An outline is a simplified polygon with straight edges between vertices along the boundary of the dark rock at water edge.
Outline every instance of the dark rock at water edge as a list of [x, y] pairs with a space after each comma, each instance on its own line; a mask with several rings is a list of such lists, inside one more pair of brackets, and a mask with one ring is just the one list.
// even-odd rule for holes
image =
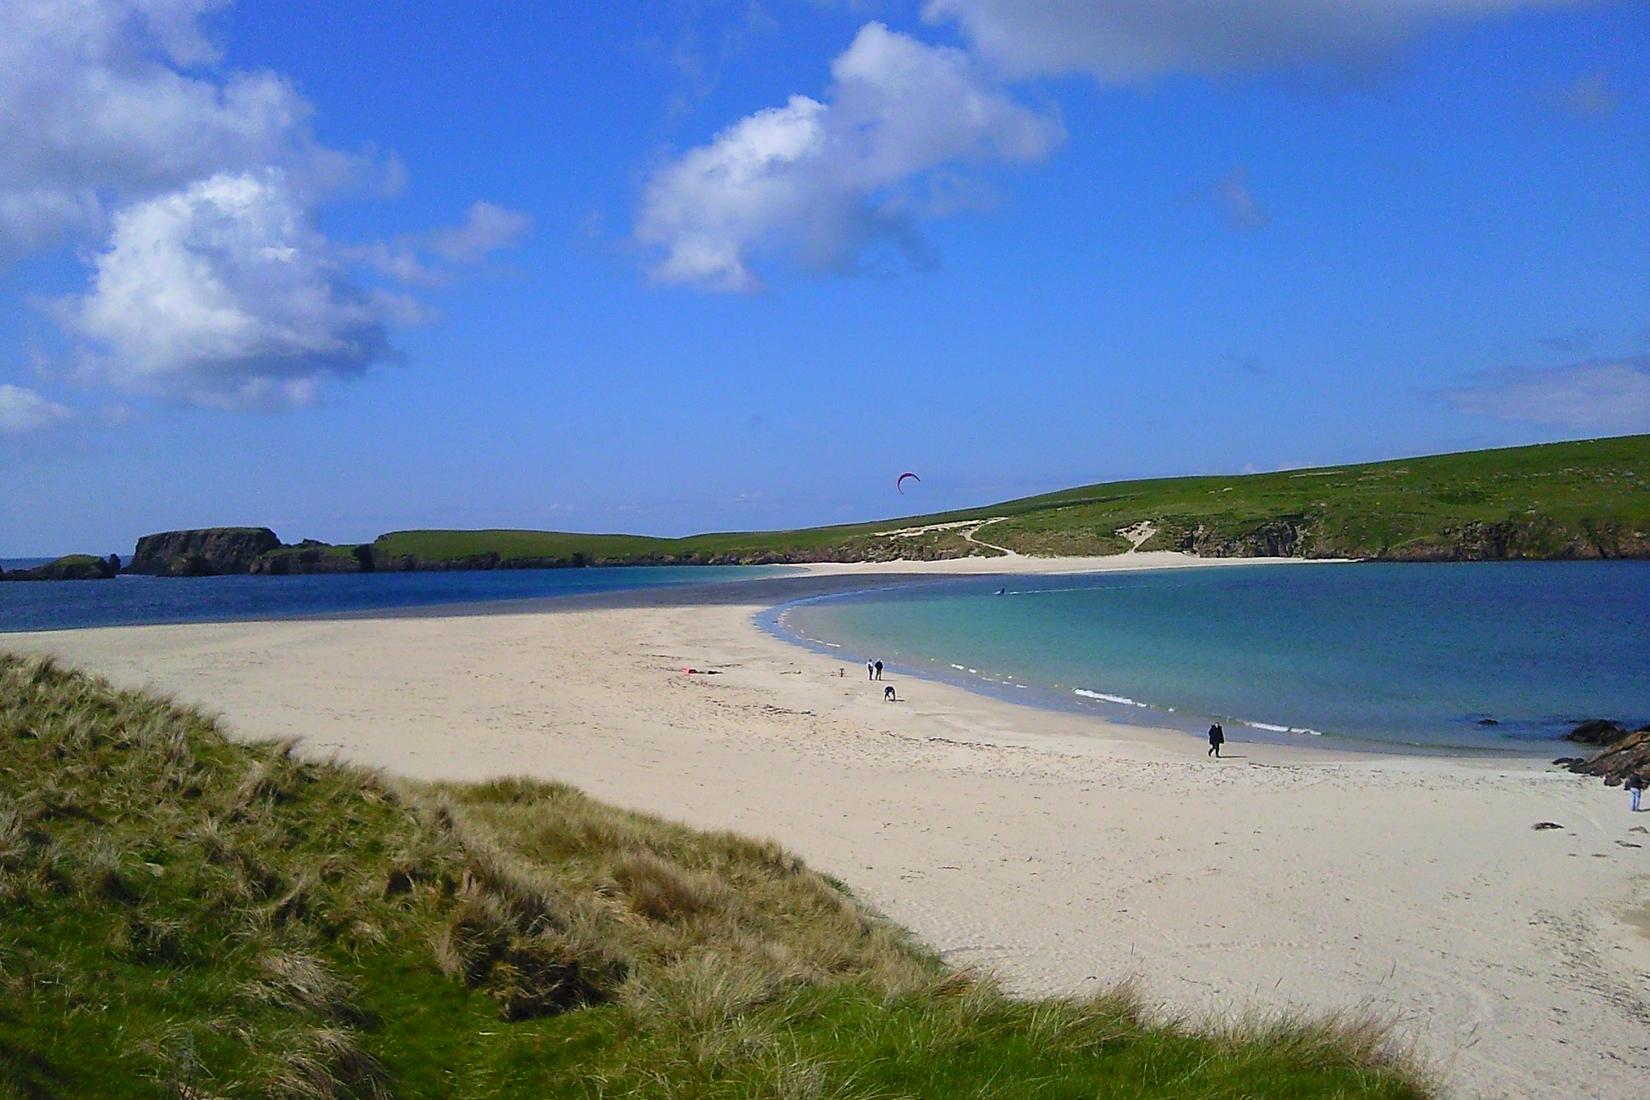
[[283, 545], [269, 528], [208, 528], [165, 532], [143, 536], [139, 540], [126, 572], [169, 577], [251, 573], [253, 564], [260, 556]]
[[1614, 721], [1602, 719], [1592, 719], [1580, 723], [1565, 735], [1565, 739], [1583, 744], [1598, 745], [1608, 745], [1621, 737], [1628, 732], [1626, 727]]
[[1636, 731], [1624, 734], [1599, 752], [1582, 761], [1569, 765], [1571, 772], [1601, 777], [1608, 786], [1635, 785], [1650, 786], [1650, 725]]

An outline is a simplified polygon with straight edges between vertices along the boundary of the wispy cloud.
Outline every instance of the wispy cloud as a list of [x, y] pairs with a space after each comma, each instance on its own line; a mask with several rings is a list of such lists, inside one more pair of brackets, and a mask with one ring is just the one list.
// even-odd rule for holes
[[1211, 188], [1210, 195], [1224, 209], [1228, 222], [1234, 229], [1257, 229], [1268, 224], [1271, 218], [1249, 189], [1246, 168], [1240, 165], [1235, 167]]
[[1650, 355], [1613, 359], [1595, 359], [1549, 369], [1513, 369], [1488, 373], [1471, 385], [1445, 391], [1444, 396], [1460, 411], [1511, 421], [1557, 425], [1586, 431], [1617, 432], [1650, 430]]
[[1530, 7], [1554, 6], [1579, 0], [1246, 0], [1109, 0], [1083, 3], [1066, 0], [929, 0], [923, 10], [930, 22], [955, 21], [980, 54], [1014, 78], [1081, 71], [1107, 83], [1136, 83], [1179, 72], [1213, 76], [1299, 66], [1330, 66], [1347, 70], [1366, 70], [1383, 64], [1410, 39], [1430, 26]]
[[1614, 113], [1622, 98], [1621, 92], [1613, 86], [1606, 71], [1597, 71], [1576, 78], [1552, 90], [1548, 100], [1554, 108], [1565, 113], [1584, 118], [1603, 118]]
[[1596, 330], [1579, 326], [1567, 332], [1537, 337], [1535, 343], [1557, 354], [1573, 356], [1587, 354], [1600, 336]]
[[478, 264], [495, 252], [515, 246], [529, 233], [534, 222], [530, 215], [489, 202], [479, 201], [472, 204], [460, 224], [415, 234], [403, 234], [390, 240], [343, 247], [339, 251], [340, 256], [370, 268], [382, 275], [400, 282], [426, 286], [437, 286], [450, 282], [455, 275], [454, 269]]
[[68, 422], [76, 417], [73, 410], [49, 400], [33, 390], [9, 384], [0, 384], [0, 435], [18, 435], [39, 431]]

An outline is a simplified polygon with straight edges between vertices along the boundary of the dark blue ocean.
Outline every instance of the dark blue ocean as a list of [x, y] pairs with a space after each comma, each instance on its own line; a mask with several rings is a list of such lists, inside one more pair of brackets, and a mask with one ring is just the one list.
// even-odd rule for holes
[[990, 578], [903, 586], [794, 604], [776, 613], [774, 626], [851, 661], [877, 655], [902, 672], [948, 680], [1015, 700], [1200, 731], [1217, 718], [1233, 733], [1275, 740], [1354, 741], [1437, 748], [1559, 751], [1558, 736], [1586, 717], [1650, 722], [1650, 562], [1251, 566], [1074, 577]]
[[[0, 582], [0, 632], [63, 629], [100, 626], [286, 618], [436, 605], [566, 596], [662, 586], [736, 581], [785, 575], [786, 567], [696, 566], [384, 573], [295, 576], [239, 576], [163, 579], [126, 574], [109, 580], [58, 582]], [[0, 561], [0, 568], [27, 567], [50, 559]]]

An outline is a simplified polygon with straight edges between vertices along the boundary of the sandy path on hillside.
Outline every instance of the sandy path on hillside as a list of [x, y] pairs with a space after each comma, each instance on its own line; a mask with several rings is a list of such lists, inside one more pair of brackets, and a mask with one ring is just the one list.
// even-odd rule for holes
[[[0, 648], [51, 653], [125, 683], [150, 685], [221, 711], [239, 735], [304, 737], [308, 747], [418, 778], [474, 778], [519, 772], [569, 781], [608, 801], [690, 822], [778, 838], [960, 963], [992, 968], [1022, 992], [1078, 992], [1132, 976], [1170, 1011], [1223, 1013], [1248, 1007], [1369, 1008], [1388, 1015], [1444, 1074], [1454, 1096], [1619, 1097], [1641, 1093], [1650, 1074], [1650, 813], [1631, 817], [1622, 792], [1531, 764], [1349, 756], [1278, 746], [1229, 744], [1230, 760], [1210, 764], [1195, 739], [1014, 706], [927, 681], [898, 680], [902, 703], [885, 705], [854, 654], [837, 663], [772, 639], [751, 625], [753, 614], [798, 583], [612, 596], [602, 608], [574, 598], [507, 615], [444, 611], [394, 617], [104, 629], [0, 637]], [[918, 571], [1048, 567], [999, 559]], [[890, 566], [822, 569], [821, 586]], [[720, 669], [719, 676], [684, 676], [683, 666]], [[1139, 553], [1130, 564], [1167, 564], [1169, 559]], [[1564, 829], [1532, 831], [1544, 819]]]

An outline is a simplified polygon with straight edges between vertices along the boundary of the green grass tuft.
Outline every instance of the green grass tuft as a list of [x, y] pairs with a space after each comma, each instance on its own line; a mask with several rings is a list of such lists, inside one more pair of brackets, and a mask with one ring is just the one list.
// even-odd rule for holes
[[357, 768], [303, 759], [289, 744], [233, 744], [203, 715], [40, 662], [0, 656], [0, 1096], [13, 1097], [892, 1097], [1424, 1097], [1427, 1083], [1389, 1052], [1385, 1030], [1362, 1021], [1245, 1021], [1211, 1034], [1154, 1020], [1125, 989], [1083, 1000], [1021, 1001], [1002, 996], [991, 983], [954, 972], [774, 844], [692, 830], [597, 803], [566, 786], [513, 779], [468, 786], [406, 787]]

